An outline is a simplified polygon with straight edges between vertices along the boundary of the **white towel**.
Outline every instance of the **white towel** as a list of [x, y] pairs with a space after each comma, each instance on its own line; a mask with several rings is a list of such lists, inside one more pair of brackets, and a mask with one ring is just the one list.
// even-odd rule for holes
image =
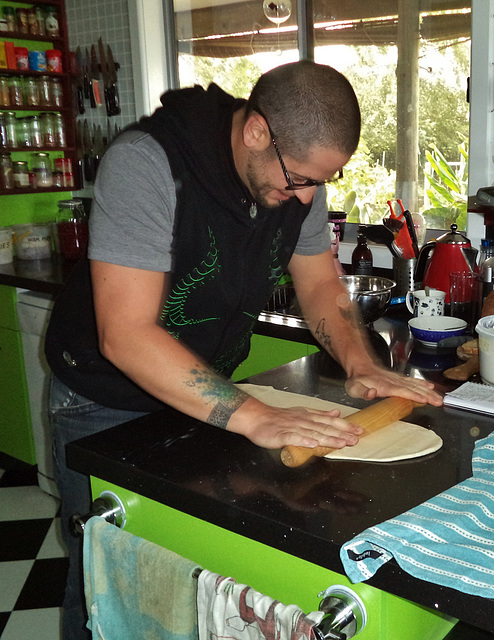
[[237, 583], [231, 578], [224, 577], [204, 569], [199, 576], [197, 601], [199, 640], [309, 640], [314, 637], [313, 628], [324, 616], [324, 612], [313, 612], [307, 615], [296, 605], [285, 605], [280, 602], [258, 592], [246, 585]]

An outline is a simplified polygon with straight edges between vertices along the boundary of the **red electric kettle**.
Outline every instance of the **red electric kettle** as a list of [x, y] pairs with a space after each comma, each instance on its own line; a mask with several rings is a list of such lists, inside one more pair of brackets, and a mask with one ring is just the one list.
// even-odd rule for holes
[[451, 231], [424, 245], [419, 253], [415, 273], [415, 282], [422, 282], [422, 288], [427, 286], [446, 292], [445, 302], [450, 303], [449, 289], [450, 273], [456, 271], [469, 271], [474, 272], [476, 268], [477, 249], [472, 248], [469, 238], [457, 231], [457, 224], [451, 224]]

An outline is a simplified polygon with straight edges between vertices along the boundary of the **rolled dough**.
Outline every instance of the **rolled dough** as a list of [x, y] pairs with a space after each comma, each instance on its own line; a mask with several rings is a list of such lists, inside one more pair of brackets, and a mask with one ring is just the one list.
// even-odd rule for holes
[[[434, 431], [405, 421], [398, 421], [360, 439], [357, 445], [344, 447], [325, 456], [330, 459], [350, 460], [380, 462], [390, 462], [423, 456], [436, 451], [442, 446], [443, 441]], [[268, 405], [281, 408], [302, 407], [323, 410], [340, 409], [342, 418], [348, 416], [357, 410], [343, 405], [318, 398], [279, 390], [267, 386], [248, 384], [238, 384], [237, 386], [245, 392]]]

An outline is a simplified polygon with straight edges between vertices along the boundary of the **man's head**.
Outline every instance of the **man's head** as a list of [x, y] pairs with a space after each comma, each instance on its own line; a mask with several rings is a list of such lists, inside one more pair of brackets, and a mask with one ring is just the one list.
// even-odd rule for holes
[[329, 147], [351, 156], [357, 148], [360, 134], [360, 111], [357, 99], [351, 84], [343, 75], [331, 67], [306, 60], [277, 67], [262, 75], [254, 87], [247, 104], [247, 116], [252, 110], [260, 109], [267, 119], [282, 153], [301, 160], [308, 147], [315, 146]]
[[[295, 196], [303, 202], [310, 202], [314, 194], [316, 184], [329, 180], [340, 171], [357, 148], [360, 132], [360, 112], [356, 96], [348, 80], [341, 74], [331, 67], [308, 61], [302, 61], [278, 67], [262, 75], [256, 84], [246, 105], [245, 117], [244, 140], [250, 151], [247, 164], [247, 183], [256, 199], [266, 206], [276, 206], [276, 202]], [[294, 184], [307, 184], [307, 188], [295, 191], [286, 188]]]

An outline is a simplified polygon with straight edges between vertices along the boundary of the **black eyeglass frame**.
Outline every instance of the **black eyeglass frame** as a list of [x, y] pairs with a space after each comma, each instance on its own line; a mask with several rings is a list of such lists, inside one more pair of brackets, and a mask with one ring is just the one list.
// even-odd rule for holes
[[340, 169], [337, 176], [333, 179], [321, 181], [313, 180], [309, 178], [304, 181], [304, 183], [294, 183], [289, 174], [280, 151], [277, 144], [275, 136], [266, 117], [259, 108], [255, 107], [252, 109], [257, 112], [265, 121], [277, 156], [281, 166], [287, 185], [284, 190], [294, 191], [333, 183], [343, 178], [343, 169]]

